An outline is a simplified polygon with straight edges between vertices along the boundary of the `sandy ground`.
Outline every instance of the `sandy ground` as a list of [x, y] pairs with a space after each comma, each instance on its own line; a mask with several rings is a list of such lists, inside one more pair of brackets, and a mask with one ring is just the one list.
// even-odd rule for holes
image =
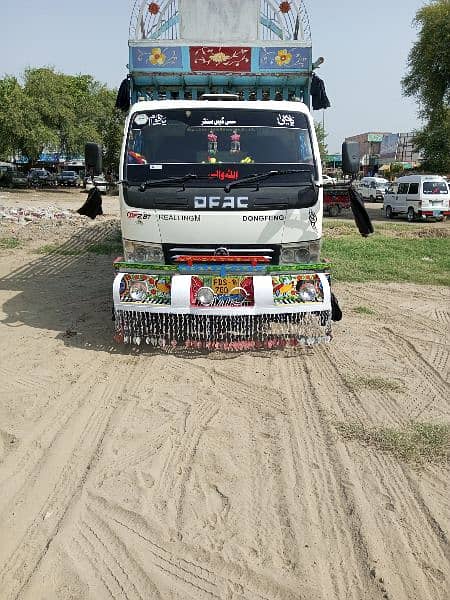
[[[50, 222], [0, 225], [0, 238], [14, 235], [23, 241], [20, 248], [0, 250], [0, 600], [212, 600], [443, 600], [449, 598], [449, 532], [448, 471], [442, 463], [416, 468], [387, 454], [341, 438], [334, 425], [340, 421], [399, 426], [414, 420], [440, 423], [449, 421], [450, 292], [446, 289], [392, 284], [337, 286], [346, 318], [334, 327], [335, 340], [328, 346], [293, 353], [272, 353], [188, 355], [129, 350], [112, 346], [110, 320], [112, 271], [109, 256], [36, 254], [35, 249], [46, 243], [66, 243], [69, 249], [101, 238], [116, 225], [117, 198], [105, 200], [106, 217], [93, 223], [82, 218], [57, 224]], [[0, 191], [0, 205], [52, 204], [78, 207], [84, 197], [76, 191], [62, 195], [10, 194]], [[398, 384], [399, 391], [370, 389], [350, 384], [362, 377], [376, 377]], [[362, 305], [374, 309], [374, 315], [361, 315], [354, 310]]]

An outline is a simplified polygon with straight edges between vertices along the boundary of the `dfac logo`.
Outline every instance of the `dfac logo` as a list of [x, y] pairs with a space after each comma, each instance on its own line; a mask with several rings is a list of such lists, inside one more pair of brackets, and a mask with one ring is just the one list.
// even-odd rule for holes
[[236, 210], [248, 208], [249, 197], [241, 197], [227, 196], [223, 197], [213, 196], [196, 196], [194, 199], [194, 209], [227, 209]]

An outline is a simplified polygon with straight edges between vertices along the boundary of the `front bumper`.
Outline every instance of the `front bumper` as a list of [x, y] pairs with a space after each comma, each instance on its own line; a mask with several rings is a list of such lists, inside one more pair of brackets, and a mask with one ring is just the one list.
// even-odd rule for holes
[[[193, 301], [193, 289], [197, 280], [203, 281], [211, 279], [211, 274], [200, 271], [191, 274], [181, 274], [155, 267], [144, 272], [138, 268], [131, 271], [121, 271], [116, 275], [113, 286], [114, 310], [132, 310], [138, 312], [144, 312], [168, 314], [190, 314], [216, 316], [297, 313], [309, 314], [318, 312], [331, 311], [331, 294], [329, 274], [325, 271], [317, 272], [302, 264], [302, 271], [298, 268], [288, 272], [284, 269], [265, 274], [252, 274], [252, 270], [241, 271], [240, 278], [251, 279], [253, 291], [251, 303], [220, 302], [212, 306], [198, 306]], [[312, 282], [317, 292], [314, 300], [304, 302], [298, 295], [297, 287], [302, 284]], [[144, 298], [133, 299], [130, 294], [130, 287], [137, 282], [142, 282], [147, 291]], [[226, 277], [227, 273], [217, 271], [218, 276]]]
[[[260, 266], [255, 267], [230, 265], [220, 267], [216, 265], [172, 266], [154, 266], [115, 262], [118, 272], [113, 283], [113, 294], [117, 341], [138, 344], [144, 343], [161, 347], [180, 346], [209, 349], [240, 350], [263, 347], [267, 348], [315, 344], [331, 340], [331, 299], [330, 278], [325, 265]], [[241, 297], [237, 304], [234, 296], [225, 296], [216, 304], [209, 306], [199, 306], [194, 294], [199, 287], [216, 275], [226, 279], [232, 271], [235, 279], [245, 279], [246, 289], [252, 289], [244, 302]], [[304, 301], [298, 291], [306, 284], [315, 297]], [[132, 295], [137, 288], [140, 292], [138, 300]]]
[[450, 210], [446, 209], [433, 209], [429, 210], [419, 210], [418, 213], [419, 217], [420, 217], [425, 220], [429, 218], [435, 218], [440, 219], [444, 217], [449, 217], [450, 215]]

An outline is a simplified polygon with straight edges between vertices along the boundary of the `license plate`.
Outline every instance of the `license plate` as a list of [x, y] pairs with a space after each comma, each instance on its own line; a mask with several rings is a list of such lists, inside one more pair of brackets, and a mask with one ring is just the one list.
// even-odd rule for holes
[[211, 286], [215, 294], [220, 295], [239, 295], [240, 291], [239, 287], [241, 282], [240, 278], [232, 277], [213, 277], [212, 280], [212, 284]]
[[192, 277], [191, 282], [191, 304], [194, 306], [200, 306], [197, 296], [198, 290], [205, 287], [210, 288], [214, 295], [214, 300], [210, 305], [211, 307], [218, 306], [254, 306], [254, 296], [253, 281], [251, 276], [238, 277], [230, 276], [226, 276], [222, 277], [213, 275], [207, 276], [197, 275]]

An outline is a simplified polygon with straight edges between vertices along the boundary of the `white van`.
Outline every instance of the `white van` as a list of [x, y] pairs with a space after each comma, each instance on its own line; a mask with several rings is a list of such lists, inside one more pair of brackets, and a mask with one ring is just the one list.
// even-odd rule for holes
[[449, 203], [450, 196], [448, 184], [443, 177], [434, 175], [410, 175], [398, 178], [396, 182], [389, 187], [384, 199], [384, 210], [386, 217], [391, 218], [397, 215], [405, 215], [410, 222], [417, 218], [425, 220], [428, 218], [443, 219], [450, 216]]
[[380, 177], [363, 177], [357, 186], [358, 191], [364, 200], [367, 200], [371, 202], [383, 202], [385, 193], [389, 184], [388, 180]]

